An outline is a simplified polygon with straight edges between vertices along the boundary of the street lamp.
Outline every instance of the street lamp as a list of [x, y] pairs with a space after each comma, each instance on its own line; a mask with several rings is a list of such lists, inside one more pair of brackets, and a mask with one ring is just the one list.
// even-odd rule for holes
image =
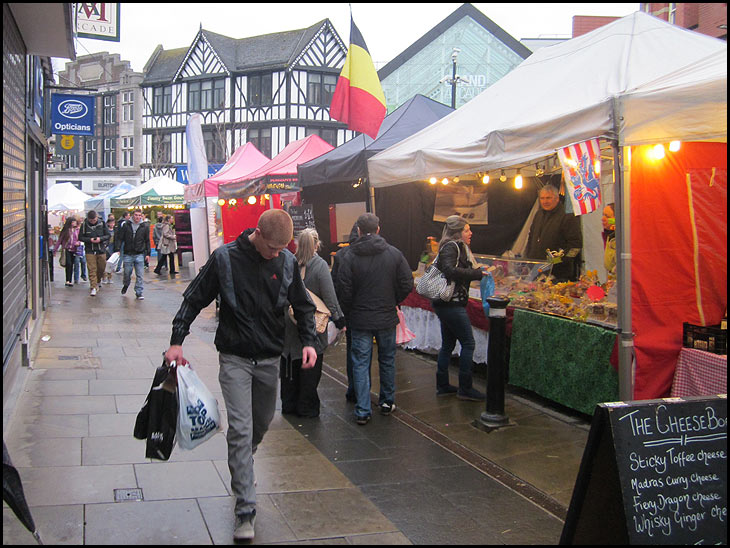
[[452, 77], [444, 76], [440, 81], [440, 83], [448, 83], [452, 86], [451, 101], [451, 105], [452, 109], [456, 109], [456, 87], [457, 83], [465, 81], [463, 79], [456, 75], [457, 65], [457, 57], [461, 50], [458, 48], [454, 47], [452, 53], [451, 57], [452, 61]]

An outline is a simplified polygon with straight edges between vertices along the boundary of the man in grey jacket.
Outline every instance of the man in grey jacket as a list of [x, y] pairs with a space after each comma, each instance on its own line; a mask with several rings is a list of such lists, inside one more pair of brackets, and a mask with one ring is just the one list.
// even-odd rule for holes
[[357, 424], [366, 425], [371, 416], [370, 391], [370, 372], [373, 336], [377, 342], [380, 377], [379, 407], [381, 414], [388, 415], [395, 409], [395, 366], [397, 314], [396, 306], [406, 298], [413, 288], [413, 277], [409, 266], [403, 254], [379, 235], [379, 218], [373, 214], [367, 213], [360, 216], [357, 222], [359, 237], [351, 244], [348, 252], [343, 256], [336, 278], [336, 292], [352, 337], [351, 349], [353, 369], [353, 381], [357, 399], [355, 414]]

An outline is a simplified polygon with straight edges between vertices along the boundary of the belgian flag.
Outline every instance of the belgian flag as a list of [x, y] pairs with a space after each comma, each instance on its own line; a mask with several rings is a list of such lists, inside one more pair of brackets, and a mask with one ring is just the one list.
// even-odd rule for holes
[[333, 96], [330, 109], [330, 118], [346, 123], [349, 129], [365, 133], [375, 139], [386, 113], [385, 97], [374, 65], [362, 35], [351, 17], [350, 47]]

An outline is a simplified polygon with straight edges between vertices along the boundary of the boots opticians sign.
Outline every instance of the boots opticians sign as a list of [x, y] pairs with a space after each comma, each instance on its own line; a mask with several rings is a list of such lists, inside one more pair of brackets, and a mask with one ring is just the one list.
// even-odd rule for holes
[[75, 30], [77, 37], [120, 42], [120, 3], [74, 3], [74, 20]]
[[54, 134], [94, 136], [95, 105], [95, 98], [92, 96], [83, 96], [59, 94], [52, 94], [51, 125], [51, 132]]

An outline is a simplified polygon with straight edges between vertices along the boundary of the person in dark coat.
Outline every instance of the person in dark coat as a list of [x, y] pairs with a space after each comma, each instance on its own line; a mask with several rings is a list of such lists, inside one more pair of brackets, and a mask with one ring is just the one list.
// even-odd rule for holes
[[[345, 397], [347, 402], [354, 403], [357, 401], [355, 392], [352, 369], [351, 347], [352, 343], [351, 330], [347, 324], [347, 320], [345, 317], [346, 359], [346, 366], [348, 385]], [[337, 251], [334, 255], [331, 274], [335, 288], [337, 284], [337, 277], [340, 265], [344, 256], [349, 250], [352, 243], [359, 237], [358, 233], [357, 222], [353, 224], [348, 240], [348, 244]]]
[[90, 286], [90, 296], [95, 296], [105, 271], [106, 265], [106, 250], [111, 234], [105, 222], [99, 219], [96, 211], [92, 210], [88, 212], [86, 220], [82, 224], [79, 233], [79, 238], [85, 245]]
[[546, 261], [548, 249], [555, 252], [561, 249], [565, 252], [561, 262], [554, 265], [552, 271], [553, 276], [559, 281], [575, 280], [577, 276], [576, 259], [582, 248], [582, 234], [580, 217], [572, 214], [566, 214], [559, 205], [560, 204], [558, 189], [551, 185], [547, 185], [539, 191], [540, 209], [533, 219], [527, 244], [526, 258]]
[[150, 250], [149, 223], [143, 220], [143, 215], [141, 209], [136, 209], [131, 220], [124, 222], [119, 235], [124, 253], [124, 268], [122, 294], [126, 294], [128, 288], [131, 282], [132, 268], [135, 273], [135, 293], [138, 300], [143, 300], [144, 282], [143, 278], [145, 260], [149, 258]]
[[352, 348], [353, 378], [357, 401], [355, 409], [356, 422], [361, 425], [367, 424], [371, 416], [369, 369], [371, 364], [373, 336], [377, 342], [380, 377], [379, 407], [381, 414], [388, 415], [394, 410], [395, 378], [396, 327], [399, 323], [396, 306], [406, 298], [413, 288], [413, 277], [406, 259], [398, 249], [388, 244], [379, 234], [379, 219], [374, 214], [366, 213], [359, 217], [357, 222], [359, 236], [344, 256], [338, 270], [336, 291], [352, 337]]
[[[449, 302], [438, 299], [432, 301], [433, 308], [440, 321], [442, 344], [438, 355], [436, 380], [438, 397], [455, 393], [459, 399], [471, 401], [484, 401], [485, 395], [474, 388], [472, 374], [475, 343], [471, 322], [466, 311], [469, 295], [469, 287], [472, 281], [479, 280], [486, 274], [486, 269], [475, 268], [476, 262], [469, 247], [472, 233], [467, 220], [457, 215], [447, 217], [439, 247], [437, 267], [444, 275], [449, 283], [455, 282], [454, 292]], [[457, 340], [462, 344], [459, 359], [459, 389], [449, 383], [448, 368]]]

